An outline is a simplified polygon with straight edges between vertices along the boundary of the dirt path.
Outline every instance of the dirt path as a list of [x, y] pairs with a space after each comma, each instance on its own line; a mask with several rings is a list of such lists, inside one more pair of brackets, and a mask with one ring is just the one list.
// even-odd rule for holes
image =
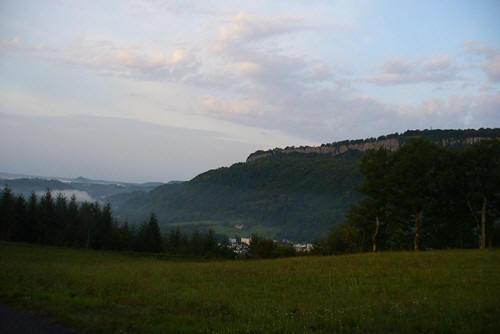
[[24, 311], [15, 310], [4, 305], [0, 304], [0, 333], [5, 334], [76, 334], [77, 332], [63, 327], [46, 318]]

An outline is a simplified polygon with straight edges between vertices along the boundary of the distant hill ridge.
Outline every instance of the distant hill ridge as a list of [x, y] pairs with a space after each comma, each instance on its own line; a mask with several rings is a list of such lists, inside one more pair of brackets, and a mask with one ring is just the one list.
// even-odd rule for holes
[[383, 148], [390, 151], [396, 151], [409, 140], [416, 137], [425, 137], [437, 144], [447, 147], [451, 146], [472, 144], [485, 139], [500, 138], [500, 128], [482, 128], [480, 129], [450, 130], [410, 130], [400, 134], [396, 133], [376, 138], [361, 139], [355, 140], [347, 140], [325, 144], [318, 146], [305, 146], [295, 147], [277, 148], [265, 151], [259, 150], [249, 155], [246, 161], [250, 162], [258, 159], [281, 154], [297, 153], [308, 154], [326, 154], [334, 156], [344, 153], [350, 150], [365, 152], [371, 149], [378, 149]]
[[194, 230], [214, 229], [217, 234], [248, 236], [254, 232], [272, 238], [299, 241], [310, 241], [324, 236], [333, 225], [344, 221], [348, 209], [363, 197], [357, 190], [363, 181], [358, 163], [367, 149], [384, 147], [390, 150], [396, 150], [412, 138], [423, 137], [448, 147], [462, 148], [468, 144], [488, 138], [500, 138], [500, 129], [480, 129], [476, 130], [417, 130], [362, 140], [343, 141], [315, 147], [291, 147], [266, 151], [259, 151], [251, 155], [246, 163], [242, 162], [204, 172], [189, 181], [177, 184], [165, 184], [147, 193], [139, 192], [115, 195], [109, 198], [117, 217], [132, 223], [140, 222], [153, 211], [164, 229], [176, 227]]
[[49, 189], [53, 191], [62, 193], [69, 197], [77, 191], [82, 192], [82, 200], [98, 200], [103, 202], [107, 201], [107, 197], [118, 194], [141, 191], [146, 192], [164, 184], [159, 182], [137, 183], [131, 183], [97, 180], [80, 177], [73, 179], [65, 178], [34, 176], [6, 173], [0, 172], [0, 192], [6, 185], [15, 193], [19, 195], [30, 196], [32, 192], [41, 193]]

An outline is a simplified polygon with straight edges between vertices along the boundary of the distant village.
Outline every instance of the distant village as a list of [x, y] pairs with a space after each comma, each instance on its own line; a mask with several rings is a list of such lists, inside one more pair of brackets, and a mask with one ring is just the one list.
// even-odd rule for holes
[[[228, 238], [228, 248], [232, 250], [235, 254], [241, 257], [246, 257], [249, 253], [250, 245], [252, 238], [238, 238]], [[283, 245], [292, 246], [295, 251], [300, 254], [305, 254], [311, 252], [313, 249], [313, 244], [309, 243], [294, 243], [288, 240], [273, 240], [274, 243]]]

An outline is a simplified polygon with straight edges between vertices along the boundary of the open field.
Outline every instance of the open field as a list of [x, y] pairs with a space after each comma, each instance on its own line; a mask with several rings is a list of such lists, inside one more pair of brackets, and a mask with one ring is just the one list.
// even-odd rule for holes
[[123, 254], [6, 243], [0, 243], [0, 301], [15, 307], [37, 310], [69, 326], [92, 332], [147, 333], [333, 333], [500, 333], [500, 251], [464, 251], [408, 252], [350, 255], [334, 257], [304, 257], [274, 260], [202, 262], [172, 260]]
[[[178, 227], [189, 230], [196, 231], [211, 229], [216, 233], [228, 236], [250, 237], [254, 233], [255, 233], [262, 237], [272, 239], [279, 232], [279, 228], [255, 223], [244, 219], [236, 219], [231, 221], [202, 220], [196, 221], [189, 221], [176, 223], [165, 227], [165, 231], [171, 229]], [[240, 225], [240, 228], [235, 227]]]

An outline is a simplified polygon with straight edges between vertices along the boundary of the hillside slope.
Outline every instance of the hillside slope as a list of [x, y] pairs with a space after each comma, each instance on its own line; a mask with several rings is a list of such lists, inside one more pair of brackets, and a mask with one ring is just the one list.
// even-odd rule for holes
[[133, 222], [139, 221], [154, 211], [162, 224], [182, 226], [186, 229], [202, 229], [210, 227], [221, 234], [246, 236], [255, 232], [271, 237], [299, 240], [310, 240], [320, 236], [333, 224], [342, 220], [346, 208], [359, 199], [359, 195], [355, 190], [361, 179], [357, 166], [360, 154], [353, 152], [336, 159], [324, 156], [312, 155], [305, 157], [299, 154], [276, 158], [262, 159], [251, 164], [241, 163], [229, 167], [206, 172], [185, 183], [161, 186], [146, 194], [138, 194], [129, 196], [111, 197], [112, 203], [119, 218], [125, 218]]
[[163, 226], [181, 226], [185, 229], [198, 229], [213, 228], [216, 232], [228, 235], [248, 236], [254, 231], [268, 237], [296, 240], [312, 240], [325, 235], [332, 225], [342, 222], [349, 207], [360, 199], [361, 195], [356, 191], [362, 180], [358, 165], [364, 151], [381, 146], [394, 151], [414, 137], [425, 137], [446, 147], [459, 147], [486, 138], [500, 138], [500, 129], [482, 129], [478, 130], [442, 130], [408, 131], [404, 133], [362, 140], [340, 142], [314, 147], [289, 148], [254, 152], [245, 163], [238, 163], [226, 168], [221, 168], [205, 172], [186, 183], [161, 186], [148, 193], [136, 193], [113, 196], [110, 200], [119, 218], [135, 222], [143, 220], [152, 212], [156, 213]]

